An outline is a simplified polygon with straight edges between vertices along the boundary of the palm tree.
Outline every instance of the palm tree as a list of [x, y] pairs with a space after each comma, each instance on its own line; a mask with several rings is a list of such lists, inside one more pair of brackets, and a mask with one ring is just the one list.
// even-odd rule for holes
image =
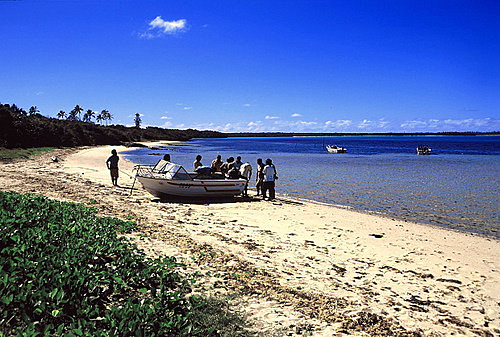
[[100, 124], [102, 124], [103, 118], [102, 112], [100, 113], [96, 116], [96, 121]]
[[67, 117], [67, 120], [72, 121], [77, 121], [78, 119], [77, 113], [79, 113], [74, 109], [71, 111], [70, 112]]
[[113, 117], [109, 112], [108, 110], [102, 110], [101, 113], [101, 119], [105, 121], [106, 121], [106, 125], [107, 127], [108, 123], [107, 121], [111, 121], [113, 118]]
[[83, 121], [86, 122], [91, 122], [91, 121], [94, 116], [95, 112], [90, 109], [88, 109], [84, 115], [83, 117]]
[[36, 106], [31, 106], [29, 110], [29, 115], [31, 116], [37, 113], [38, 111], [39, 113], [39, 111]]
[[[76, 105], [74, 109], [71, 111], [70, 116], [73, 118], [70, 120], [80, 120], [81, 113], [83, 110], [84, 109], [79, 106], [80, 105]], [[78, 114], [78, 118], [77, 116]], [[69, 120], [69, 117], [68, 118]]]
[[140, 128], [140, 127], [142, 120], [139, 113], [136, 113], [135, 116], [134, 123], [135, 121], [135, 126], [136, 128]]
[[57, 115], [58, 118], [62, 119], [66, 116], [66, 112], [62, 110], [60, 110]]

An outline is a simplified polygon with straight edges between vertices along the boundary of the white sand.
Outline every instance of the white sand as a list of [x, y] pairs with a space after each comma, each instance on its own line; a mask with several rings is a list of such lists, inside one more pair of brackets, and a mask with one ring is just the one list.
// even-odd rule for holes
[[[36, 192], [60, 199], [82, 201], [95, 199], [102, 212], [122, 217], [133, 216], [141, 226], [141, 234], [148, 236], [138, 240], [139, 245], [155, 254], [164, 252], [181, 257], [195, 256], [201, 252], [217, 252], [198, 261], [198, 269], [212, 268], [241, 275], [226, 282], [224, 287], [245, 294], [240, 300], [258, 327], [282, 327], [298, 335], [302, 333], [296, 326], [309, 326], [313, 335], [385, 335], [384, 324], [389, 323], [391, 331], [419, 331], [426, 335], [500, 335], [500, 245], [498, 240], [477, 235], [393, 219], [320, 204], [298, 201], [279, 196], [275, 202], [262, 201], [196, 204], [176, 203], [160, 203], [141, 188], [129, 196], [129, 189], [112, 187], [105, 163], [112, 148], [123, 151], [125, 147], [87, 147], [79, 152], [61, 151], [62, 163], [51, 163], [46, 155], [21, 164], [4, 164], [0, 180], [2, 189]], [[361, 320], [367, 317], [382, 317], [384, 322], [375, 324], [373, 329], [363, 327]], [[40, 173], [29, 179], [24, 175], [14, 173], [22, 169], [29, 170], [38, 165]], [[120, 169], [132, 176], [133, 164], [121, 158]], [[119, 182], [122, 187], [130, 187], [133, 179], [122, 173]], [[379, 239], [371, 234], [383, 235]]]

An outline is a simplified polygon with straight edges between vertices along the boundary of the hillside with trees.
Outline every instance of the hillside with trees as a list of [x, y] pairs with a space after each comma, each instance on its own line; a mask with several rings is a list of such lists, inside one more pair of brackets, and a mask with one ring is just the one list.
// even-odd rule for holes
[[[0, 104], [0, 147], [13, 148], [44, 147], [44, 146], [65, 147], [87, 145], [117, 145], [135, 142], [153, 140], [188, 140], [194, 138], [217, 138], [226, 137], [222, 133], [211, 131], [200, 131], [192, 129], [183, 130], [175, 129], [166, 129], [155, 127], [140, 128], [140, 118], [135, 120], [135, 127], [128, 127], [121, 125], [107, 125], [113, 117], [106, 109], [97, 114], [91, 110], [85, 110], [77, 105], [71, 112], [67, 113], [61, 110], [55, 118], [46, 117], [40, 114], [36, 106], [32, 107], [27, 111], [14, 105]], [[99, 124], [93, 123], [94, 118]]]

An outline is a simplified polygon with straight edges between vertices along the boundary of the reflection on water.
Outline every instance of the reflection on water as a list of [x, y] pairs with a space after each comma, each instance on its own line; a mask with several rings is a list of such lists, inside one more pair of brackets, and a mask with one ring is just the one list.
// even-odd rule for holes
[[[498, 153], [498, 141], [488, 142], [481, 138], [478, 143], [466, 147], [467, 137], [452, 145], [443, 137], [437, 139], [447, 151], [434, 147], [440, 155], [416, 156], [413, 145], [423, 140], [404, 136], [399, 143], [397, 137], [391, 137], [391, 143], [359, 137], [351, 137], [356, 141], [349, 147], [345, 138], [341, 144], [337, 138], [336, 144], [348, 147], [349, 154], [328, 154], [317, 140], [288, 138], [280, 139], [241, 139], [195, 140], [192, 147], [184, 147], [169, 151], [172, 155], [172, 160], [190, 168], [196, 154], [200, 153], [204, 157], [202, 161], [206, 166], [220, 153], [223, 158], [240, 155], [254, 166], [257, 158], [272, 158], [278, 170], [277, 192], [295, 197], [308, 199], [331, 204], [349, 206], [357, 209], [376, 212], [415, 221], [436, 224], [500, 237], [499, 205], [500, 157]], [[142, 149], [132, 153], [128, 158], [137, 163], [154, 163], [160, 156], [149, 156], [150, 150]], [[480, 149], [467, 155], [459, 154], [460, 148]], [[309, 145], [313, 141], [314, 148]]]

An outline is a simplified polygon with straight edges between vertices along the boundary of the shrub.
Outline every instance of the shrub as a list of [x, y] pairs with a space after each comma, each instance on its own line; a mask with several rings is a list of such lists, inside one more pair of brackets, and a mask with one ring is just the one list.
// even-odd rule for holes
[[109, 217], [97, 217], [93, 209], [80, 204], [61, 202], [30, 194], [23, 195], [13, 192], [0, 192], [0, 334], [33, 336], [37, 335], [110, 336], [132, 336], [209, 335], [214, 330], [201, 327], [191, 320], [191, 311], [204, 303], [190, 295], [190, 282], [176, 272], [181, 265], [172, 257], [153, 260], [147, 258], [143, 252], [120, 236], [120, 232], [132, 230], [136, 224]]

